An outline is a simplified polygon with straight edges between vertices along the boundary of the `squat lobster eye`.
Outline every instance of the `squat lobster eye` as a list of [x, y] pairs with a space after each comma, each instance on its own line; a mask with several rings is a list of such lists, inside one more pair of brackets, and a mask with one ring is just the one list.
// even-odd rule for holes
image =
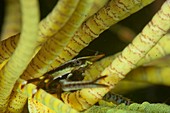
[[79, 60], [75, 60], [74, 64], [72, 65], [75, 66], [79, 66], [83, 64], [83, 61]]

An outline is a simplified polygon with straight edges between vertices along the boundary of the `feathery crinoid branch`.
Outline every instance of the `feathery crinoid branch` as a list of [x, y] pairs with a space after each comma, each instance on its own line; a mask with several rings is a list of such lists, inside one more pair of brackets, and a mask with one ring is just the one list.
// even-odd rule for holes
[[2, 69], [0, 72], [0, 110], [1, 112], [5, 112], [8, 102], [9, 97], [12, 90], [16, 81], [22, 73], [28, 64], [31, 59], [35, 49], [36, 48], [38, 43], [37, 44], [38, 30], [39, 14], [39, 10], [38, 1], [34, 0], [29, 1], [21, 0], [21, 7], [23, 12], [22, 17], [23, 24], [22, 29], [22, 31], [18, 45], [15, 51], [12, 56], [8, 62]]

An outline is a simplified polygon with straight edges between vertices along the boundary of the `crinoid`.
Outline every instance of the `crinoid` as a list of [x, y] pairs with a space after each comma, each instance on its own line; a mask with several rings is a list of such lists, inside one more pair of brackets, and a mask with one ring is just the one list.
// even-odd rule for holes
[[[27, 107], [31, 113], [43, 112], [50, 113], [55, 112], [59, 113], [80, 112], [93, 112], [100, 110], [104, 112], [118, 110], [127, 111], [131, 110], [135, 111], [156, 112], [156, 110], [164, 112], [169, 112], [169, 105], [159, 104], [150, 104], [146, 102], [142, 104], [130, 103], [129, 99], [128, 99], [114, 95], [113, 92], [121, 92], [148, 86], [155, 84], [170, 85], [169, 72], [169, 58], [168, 54], [170, 53], [170, 36], [168, 31], [170, 27], [170, 0], [165, 0], [160, 8], [140, 33], [136, 37], [130, 30], [125, 27], [120, 25], [112, 26], [122, 20], [146, 6], [155, 0], [60, 0], [55, 3], [56, 5], [49, 11], [47, 16], [43, 17], [43, 9], [48, 10], [44, 5], [38, 6], [43, 3], [43, 0], [6, 0], [4, 22], [2, 28], [0, 47], [0, 61], [1, 65], [0, 74], [0, 112], [14, 113], [25, 112]], [[84, 48], [88, 46], [90, 42], [99, 37], [100, 34], [108, 29], [117, 33], [125, 41], [130, 41], [123, 49], [115, 52], [109, 57], [106, 52], [106, 57], [100, 60], [98, 59], [104, 56], [102, 52], [95, 54], [74, 57]], [[99, 47], [105, 48], [104, 43], [109, 46], [103, 36], [103, 41]], [[120, 101], [124, 103], [120, 108], [119, 105], [114, 105], [112, 100], [118, 104]], [[119, 43], [116, 45], [112, 44], [113, 48], [120, 47]], [[54, 4], [51, 0], [46, 3], [49, 4]], [[138, 26], [141, 22], [133, 22]], [[126, 33], [132, 36], [129, 38]], [[40, 18], [40, 11], [41, 13], [42, 20]], [[112, 48], [108, 48], [112, 51]]]

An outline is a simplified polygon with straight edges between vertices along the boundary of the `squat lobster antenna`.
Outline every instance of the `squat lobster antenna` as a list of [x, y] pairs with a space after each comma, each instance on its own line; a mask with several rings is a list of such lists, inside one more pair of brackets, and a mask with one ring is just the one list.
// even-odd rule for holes
[[100, 88], [107, 87], [108, 87], [108, 85], [95, 83], [97, 82], [97, 81], [106, 77], [107, 76], [102, 76], [94, 80], [90, 81], [73, 81], [61, 80], [60, 82], [62, 87], [61, 87], [63, 91], [70, 91], [79, 90], [85, 88], [99, 88], [102, 87]]
[[100, 55], [87, 56], [78, 58], [76, 59], [89, 61], [93, 62], [98, 60], [105, 56], [105, 54], [98, 54]]

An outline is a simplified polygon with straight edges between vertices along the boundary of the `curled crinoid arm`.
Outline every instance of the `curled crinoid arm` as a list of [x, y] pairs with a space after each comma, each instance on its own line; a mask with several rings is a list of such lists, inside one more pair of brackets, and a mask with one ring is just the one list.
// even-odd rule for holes
[[118, 105], [119, 104], [124, 103], [125, 105], [129, 105], [133, 103], [130, 99], [127, 98], [122, 96], [123, 95], [116, 94], [112, 92], [108, 92], [103, 98], [103, 100], [108, 101], [106, 102], [111, 102]]
[[64, 79], [59, 81], [61, 85], [62, 90], [65, 91], [72, 91], [81, 89], [86, 88], [98, 88], [102, 87], [100, 88], [105, 87], [109, 87], [107, 85], [103, 84], [101, 84], [97, 83], [97, 81], [105, 78], [107, 76], [102, 76], [94, 80], [84, 81], [68, 81]]

